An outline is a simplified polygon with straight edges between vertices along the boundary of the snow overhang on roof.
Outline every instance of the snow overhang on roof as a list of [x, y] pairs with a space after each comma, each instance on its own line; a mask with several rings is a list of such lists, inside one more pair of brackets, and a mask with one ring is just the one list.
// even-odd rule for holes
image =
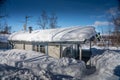
[[10, 35], [8, 39], [11, 41], [13, 40], [14, 41], [27, 41], [32, 42], [32, 41], [36, 42], [34, 41], [39, 42], [53, 42], [68, 41], [82, 41], [80, 42], [87, 40], [85, 39], [90, 39], [92, 37], [96, 34], [95, 28], [91, 26], [85, 27], [81, 27], [77, 26], [79, 27], [75, 27], [59, 28], [53, 29], [39, 30], [35, 30], [31, 32], [33, 33], [26, 32], [24, 31], [16, 32]]

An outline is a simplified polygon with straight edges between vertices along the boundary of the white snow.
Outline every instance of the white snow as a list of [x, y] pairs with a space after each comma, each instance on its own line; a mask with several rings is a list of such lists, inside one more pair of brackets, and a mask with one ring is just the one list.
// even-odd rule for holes
[[120, 50], [119, 52], [109, 51], [105, 51], [103, 54], [94, 56], [95, 57], [91, 58], [91, 62], [92, 66], [95, 66], [96, 68], [96, 72], [93, 74], [89, 76], [88, 76], [84, 79], [82, 80], [97, 80], [95, 79], [100, 80], [119, 80], [120, 78]]
[[8, 41], [9, 34], [0, 34], [0, 42], [4, 42], [7, 43]]
[[112, 50], [120, 50], [120, 47], [112, 46], [106, 46], [108, 45], [104, 46], [98, 46], [94, 45], [94, 46], [91, 47], [94, 48], [99, 49], [103, 50], [101, 49], [105, 50], [109, 50], [107, 49]]
[[14, 49], [12, 50], [4, 51], [0, 51], [0, 69], [1, 67], [0, 74], [0, 79], [11, 79], [20, 78], [22, 80], [28, 79], [31, 80], [58, 80], [56, 79], [60, 80], [65, 79], [63, 80], [69, 79], [67, 80], [79, 79], [81, 78], [85, 70], [85, 63], [82, 61], [77, 61], [74, 59], [70, 58], [66, 58], [56, 59], [48, 56], [41, 53], [36, 52], [32, 51], [27, 51]]
[[[77, 60], [70, 58], [66, 58], [56, 59], [48, 56], [44, 54], [32, 51], [28, 51], [22, 50], [12, 49], [14, 50], [0, 51], [0, 79], [3, 80], [9, 79], [13, 80], [17, 79], [24, 80], [61, 80], [120, 80], [120, 51], [116, 50], [119, 52], [111, 51], [106, 51], [102, 54], [98, 54], [91, 58], [91, 65], [94, 66], [93, 68], [87, 69], [86, 68], [85, 63], [82, 61]], [[96, 53], [96, 54], [100, 51], [95, 51]], [[95, 68], [96, 67], [96, 70], [95, 72]], [[95, 73], [92, 73], [93, 71]], [[88, 74], [91, 73], [93, 74]], [[92, 72], [90, 72], [91, 70]]]
[[90, 38], [96, 34], [95, 29], [95, 28], [91, 26], [87, 27], [83, 27], [77, 26], [79, 27], [72, 27], [62, 28], [52, 29], [40, 30], [36, 30], [32, 31], [32, 33], [27, 32], [23, 31], [18, 32], [14, 33], [11, 35], [10, 34], [9, 40], [13, 40], [24, 41], [42, 41], [40, 42], [45, 41], [54, 41], [52, 42], [59, 41], [85, 41], [83, 40], [88, 39]]
[[[103, 68], [107, 70], [111, 71], [111, 70], [115, 69], [115, 68], [117, 65], [120, 65], [120, 62], [119, 61], [120, 61], [120, 52], [114, 52], [114, 51], [105, 51], [102, 55], [97, 55], [91, 59], [91, 63], [92, 63], [92, 65], [95, 65], [96, 66], [96, 68], [100, 70], [100, 69], [103, 69]], [[113, 74], [113, 71], [112, 71]], [[111, 72], [110, 72], [111, 73]]]

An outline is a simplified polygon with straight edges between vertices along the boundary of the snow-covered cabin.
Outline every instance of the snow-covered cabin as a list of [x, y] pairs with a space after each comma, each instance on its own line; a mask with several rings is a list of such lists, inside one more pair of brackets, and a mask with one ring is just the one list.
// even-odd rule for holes
[[78, 56], [81, 60], [81, 44], [83, 44], [87, 41], [88, 41], [96, 35], [96, 32], [94, 27], [90, 26], [86, 27], [82, 27], [78, 26], [79, 27], [75, 27], [59, 28], [53, 29], [39, 30], [35, 30], [31, 32], [24, 31], [16, 32], [10, 35], [9, 40], [13, 47], [13, 48], [17, 49], [21, 49], [30, 50], [41, 52], [53, 57], [58, 58], [63, 57], [67, 57], [78, 58]]

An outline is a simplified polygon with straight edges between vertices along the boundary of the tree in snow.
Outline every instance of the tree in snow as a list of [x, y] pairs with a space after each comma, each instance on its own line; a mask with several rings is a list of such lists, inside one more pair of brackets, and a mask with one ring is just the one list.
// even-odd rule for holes
[[58, 27], [57, 24], [57, 19], [58, 19], [55, 13], [53, 13], [49, 16], [46, 12], [47, 11], [43, 10], [40, 17], [38, 19], [37, 23], [40, 29], [44, 29], [53, 28], [57, 28]]
[[120, 45], [120, 0], [118, 0], [118, 4], [119, 2], [118, 7], [118, 8], [116, 12], [116, 15], [112, 15], [112, 18], [114, 26], [114, 34], [116, 39], [115, 43], [116, 41], [116, 46]]
[[115, 13], [115, 15], [112, 15], [112, 19], [114, 26], [114, 30], [117, 35], [120, 31], [120, 0], [118, 0], [119, 3], [118, 8]]
[[120, 44], [120, 0], [118, 0], [118, 4], [119, 3], [117, 8], [112, 8], [109, 10], [111, 19], [110, 20], [112, 21], [114, 28], [113, 26], [114, 30], [112, 31], [113, 35], [109, 37], [112, 37], [111, 41], [114, 45], [118, 47]]
[[54, 12], [53, 14], [52, 12], [50, 19], [49, 17], [50, 21], [50, 25], [49, 23], [50, 27], [51, 28], [57, 28], [57, 17]]
[[4, 17], [5, 18], [8, 16], [5, 11], [7, 9], [2, 8], [5, 7], [5, 2], [6, 4], [7, 0], [0, 0], [0, 32], [7, 31], [11, 29], [5, 24], [3, 24], [7, 22], [4, 21]]
[[48, 16], [46, 12], [46, 11], [43, 10], [40, 17], [38, 18], [38, 22], [37, 23], [40, 29], [47, 29], [48, 28], [47, 24], [48, 26]]
[[7, 34], [11, 33], [11, 29], [12, 27], [8, 25], [9, 24], [5, 21], [6, 22], [2, 21], [0, 24], [0, 33]]
[[25, 22], [23, 28], [25, 32], [27, 29], [27, 25], [30, 17], [31, 18], [33, 16], [25, 16]]
[[8, 33], [7, 34], [11, 33], [11, 26], [10, 26], [6, 23], [5, 22], [4, 29], [4, 33]]

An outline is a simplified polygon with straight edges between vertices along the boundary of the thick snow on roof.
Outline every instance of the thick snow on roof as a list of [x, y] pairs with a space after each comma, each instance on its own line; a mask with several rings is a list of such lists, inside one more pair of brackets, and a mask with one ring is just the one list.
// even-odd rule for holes
[[0, 42], [2, 42], [7, 43], [8, 41], [9, 34], [0, 34]]
[[36, 30], [32, 31], [32, 33], [27, 32], [23, 31], [18, 32], [14, 33], [11, 35], [10, 34], [9, 40], [24, 41], [38, 41], [42, 42], [46, 41], [50, 42], [63, 41], [85, 41], [83, 40], [88, 39], [90, 38], [96, 34], [95, 29], [95, 28], [91, 26], [87, 27], [81, 27], [77, 26], [79, 27], [72, 27], [62, 28], [52, 29], [40, 30]]

